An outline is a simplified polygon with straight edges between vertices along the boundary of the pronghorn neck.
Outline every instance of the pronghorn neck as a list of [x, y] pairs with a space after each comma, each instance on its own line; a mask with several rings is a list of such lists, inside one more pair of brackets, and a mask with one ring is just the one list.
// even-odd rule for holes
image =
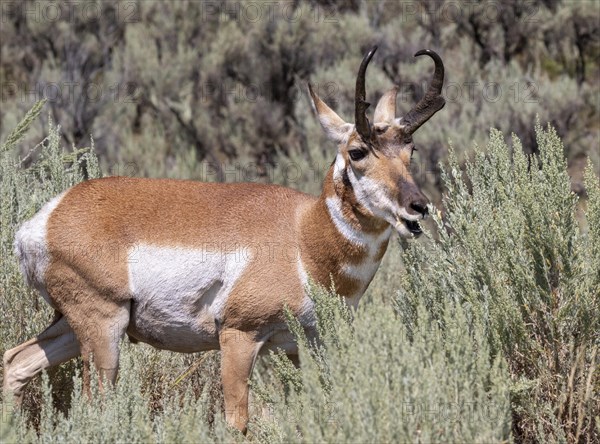
[[350, 184], [339, 183], [332, 165], [325, 179], [321, 196], [315, 201], [304, 215], [301, 224], [301, 261], [315, 280], [328, 287], [332, 280], [338, 293], [349, 298], [353, 305], [363, 294], [374, 275], [386, 250], [392, 229], [389, 224], [376, 218], [364, 210], [354, 197]]

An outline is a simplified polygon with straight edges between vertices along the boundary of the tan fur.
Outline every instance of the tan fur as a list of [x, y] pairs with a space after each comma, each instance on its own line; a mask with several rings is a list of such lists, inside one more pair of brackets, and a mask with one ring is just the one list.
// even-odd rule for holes
[[[310, 90], [314, 104], [322, 124], [332, 139], [339, 143], [337, 162], [346, 166], [343, 174], [332, 165], [325, 179], [321, 196], [315, 197], [283, 187], [259, 184], [218, 184], [176, 180], [115, 177], [88, 181], [70, 188], [47, 219], [46, 245], [49, 261], [41, 281], [51, 303], [62, 316], [56, 324], [36, 338], [5, 353], [5, 389], [19, 396], [28, 380], [43, 369], [80, 354], [84, 360], [84, 382], [89, 389], [89, 364], [91, 355], [106, 382], [114, 383], [119, 361], [119, 340], [126, 334], [161, 348], [183, 351], [195, 351], [189, 345], [179, 346], [141, 333], [132, 314], [134, 301], [128, 271], [139, 245], [228, 252], [241, 249], [248, 252], [248, 263], [228, 295], [220, 318], [215, 320], [214, 341], [210, 338], [197, 349], [221, 348], [223, 354], [222, 371], [227, 422], [244, 431], [248, 418], [248, 379], [257, 355], [265, 343], [269, 350], [279, 345], [292, 355], [297, 352], [289, 340], [276, 337], [285, 331], [284, 307], [288, 307], [300, 317], [307, 316], [307, 299], [301, 270], [321, 285], [331, 286], [353, 303], [363, 294], [387, 248], [391, 221], [376, 215], [349, 182], [349, 174], [369, 177], [378, 188], [376, 192], [409, 208], [414, 199], [426, 200], [414, 184], [408, 168], [412, 149], [400, 127], [393, 119], [395, 108], [395, 89], [383, 97], [377, 108], [376, 118], [385, 120], [373, 145], [374, 152], [361, 162], [353, 162], [349, 156], [350, 149], [368, 148], [355, 131]], [[337, 225], [328, 208], [328, 198], [340, 203], [344, 227], [354, 233], [362, 233], [373, 245], [353, 241]], [[69, 334], [75, 334], [77, 341], [59, 353], [57, 348]], [[304, 318], [304, 325], [311, 334], [315, 326]], [[362, 276], [354, 276], [350, 271], [365, 267]]]

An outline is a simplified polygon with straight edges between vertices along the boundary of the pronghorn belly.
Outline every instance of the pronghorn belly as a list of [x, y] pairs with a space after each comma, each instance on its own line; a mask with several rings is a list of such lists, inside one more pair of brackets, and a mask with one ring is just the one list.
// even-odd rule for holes
[[285, 325], [280, 328], [274, 327], [272, 333], [264, 343], [260, 351], [261, 354], [267, 354], [272, 351], [275, 352], [282, 351], [287, 354], [298, 354], [298, 345], [293, 334], [289, 330]]
[[218, 347], [218, 326], [222, 320], [223, 311], [231, 290], [242, 274], [248, 262], [247, 258], [238, 251], [212, 251], [201, 248], [166, 247], [143, 245], [137, 245], [130, 251], [128, 267], [130, 291], [132, 295], [132, 309], [128, 334], [141, 341], [146, 342], [159, 348], [183, 352], [201, 351]]

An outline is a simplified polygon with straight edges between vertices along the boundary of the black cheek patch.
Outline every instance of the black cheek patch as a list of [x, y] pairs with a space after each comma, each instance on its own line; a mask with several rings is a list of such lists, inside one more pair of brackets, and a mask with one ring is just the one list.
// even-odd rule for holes
[[347, 169], [344, 169], [342, 174], [342, 178], [343, 184], [347, 187], [353, 188], [352, 187], [351, 182], [350, 182], [348, 174]]

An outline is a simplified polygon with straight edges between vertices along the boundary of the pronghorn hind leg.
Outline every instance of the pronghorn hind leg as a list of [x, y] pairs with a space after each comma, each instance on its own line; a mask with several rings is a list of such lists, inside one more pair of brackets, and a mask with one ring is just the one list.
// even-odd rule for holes
[[12, 349], [6, 351], [3, 356], [4, 374], [3, 384], [5, 393], [13, 393], [17, 405], [21, 402], [24, 388], [29, 381], [43, 370], [60, 364], [78, 356], [80, 352], [79, 344], [65, 317], [57, 315], [51, 325], [38, 336]]
[[261, 345], [256, 342], [254, 334], [234, 329], [223, 329], [220, 333], [219, 337], [221, 352], [221, 369], [225, 406], [226, 422], [245, 434], [249, 417], [248, 412], [248, 406], [249, 388], [248, 383], [257, 354]]
[[85, 391], [90, 394], [90, 362], [92, 360], [98, 372], [100, 389], [102, 392], [104, 381], [112, 385], [116, 380], [119, 364], [119, 344], [126, 331], [130, 317], [130, 301], [120, 304], [110, 303], [100, 300], [96, 306], [86, 308], [85, 312], [80, 313], [76, 316], [72, 310], [69, 314], [69, 319], [77, 336], [80, 345], [83, 364], [83, 383]]
[[114, 383], [116, 379], [119, 361], [119, 342], [124, 335], [130, 320], [130, 301], [126, 294], [122, 294], [112, 291], [106, 276], [100, 274], [96, 275], [86, 274], [82, 271], [76, 270], [67, 264], [58, 261], [51, 264], [46, 273], [46, 287], [52, 301], [66, 318], [77, 338], [83, 362], [83, 381], [84, 391], [90, 395], [90, 358], [94, 361], [100, 380], [100, 390], [104, 380]]

